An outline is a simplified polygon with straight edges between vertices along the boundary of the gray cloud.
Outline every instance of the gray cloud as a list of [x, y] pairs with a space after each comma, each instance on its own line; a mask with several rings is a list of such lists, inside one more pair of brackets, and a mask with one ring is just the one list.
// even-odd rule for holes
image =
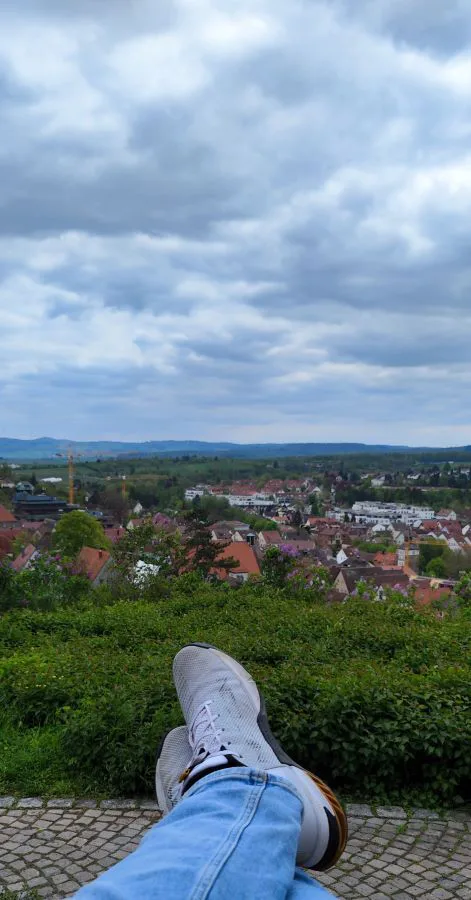
[[[425, 51], [432, 51], [444, 56], [466, 51], [471, 37], [471, 25], [467, 0], [451, 0], [445, 5], [439, 0], [383, 0], [367, 0], [362, 4], [360, 18], [379, 28], [395, 40], [409, 43]], [[343, 8], [347, 12], [358, 16], [352, 4], [345, 4]]]
[[471, 339], [469, 238], [470, 178], [471, 14], [465, 1], [377, 0], [360, 4], [242, 0], [238, 7], [210, 0], [55, 2], [28, 2], [29, 15], [4, 12], [0, 32], [0, 184], [0, 319], [2, 326], [0, 389], [3, 431], [15, 435], [52, 433], [74, 437], [200, 437], [241, 440], [362, 440], [440, 444], [471, 442], [471, 425], [465, 411], [470, 378], [469, 344]]

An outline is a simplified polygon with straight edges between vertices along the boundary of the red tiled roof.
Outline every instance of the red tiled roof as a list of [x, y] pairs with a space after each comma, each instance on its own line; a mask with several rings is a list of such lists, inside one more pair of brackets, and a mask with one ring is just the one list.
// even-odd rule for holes
[[283, 538], [278, 531], [273, 530], [261, 532], [267, 544], [281, 544], [285, 542]]
[[384, 552], [378, 552], [374, 557], [374, 563], [375, 565], [387, 570], [397, 567], [397, 554], [392, 552], [390, 553]]
[[12, 563], [12, 567], [16, 572], [20, 572], [24, 568], [36, 551], [36, 547], [32, 544], [28, 544], [23, 550], [16, 558]]
[[14, 515], [4, 507], [5, 506], [0, 505], [0, 523], [17, 523]]
[[11, 538], [5, 534], [2, 534], [0, 530], [0, 560], [5, 556], [10, 553], [13, 542], [13, 538]]
[[111, 558], [111, 554], [107, 550], [103, 550], [87, 547], [83, 547], [76, 559], [74, 566], [74, 570], [76, 574], [84, 574], [92, 581], [94, 581]]
[[25, 530], [20, 527], [6, 527], [1, 529], [0, 534], [5, 537], [12, 541], [17, 537], [30, 538], [30, 536]]
[[[256, 575], [260, 575], [260, 568], [256, 557], [253, 548], [245, 542], [232, 542], [222, 550], [219, 559], [226, 560], [232, 557], [238, 562], [238, 565], [229, 571], [239, 574], [246, 573]], [[222, 569], [215, 569], [213, 572], [221, 578], [227, 578], [226, 570]]]
[[122, 538], [127, 533], [127, 529], [121, 526], [115, 526], [117, 527], [105, 528], [105, 534], [113, 544]]
[[423, 586], [415, 588], [415, 599], [417, 606], [422, 607], [428, 606], [435, 600], [448, 598], [451, 593], [451, 588], [433, 588], [429, 586]]

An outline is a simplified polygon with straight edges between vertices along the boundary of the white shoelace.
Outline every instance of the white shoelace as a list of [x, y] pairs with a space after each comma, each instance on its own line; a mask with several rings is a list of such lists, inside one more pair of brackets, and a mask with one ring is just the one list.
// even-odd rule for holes
[[221, 752], [222, 744], [221, 737], [222, 731], [216, 727], [216, 721], [219, 717], [219, 714], [213, 715], [211, 709], [212, 701], [206, 701], [197, 712], [189, 728], [189, 740], [194, 752], [188, 767], [190, 770], [197, 761], [201, 762], [207, 757]]

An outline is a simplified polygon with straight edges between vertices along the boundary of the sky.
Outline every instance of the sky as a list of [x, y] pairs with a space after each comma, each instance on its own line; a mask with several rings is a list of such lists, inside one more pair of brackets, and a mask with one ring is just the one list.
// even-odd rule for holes
[[245, 442], [356, 441], [436, 446], [471, 443], [469, 396], [471, 381], [471, 9], [468, 0], [237, 0], [26, 0], [0, 12], [0, 432], [3, 436], [141, 440], [186, 438]]

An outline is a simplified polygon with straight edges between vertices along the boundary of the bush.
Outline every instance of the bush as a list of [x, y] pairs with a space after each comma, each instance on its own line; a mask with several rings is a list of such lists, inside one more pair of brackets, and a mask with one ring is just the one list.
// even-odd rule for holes
[[236, 591], [224, 585], [210, 586], [191, 576], [170, 581], [166, 598], [114, 602], [104, 590], [98, 607], [90, 600], [49, 611], [15, 610], [0, 616], [0, 791], [33, 792], [45, 784], [53, 792], [105, 793], [145, 795], [153, 791], [155, 750], [162, 735], [182, 720], [171, 677], [172, 656], [186, 642], [206, 640], [237, 656], [261, 683], [274, 729], [291, 754], [353, 799], [404, 801], [412, 797], [421, 803], [450, 803], [455, 795], [470, 796], [471, 684], [469, 612], [464, 609], [443, 620], [392, 600], [383, 604], [352, 600], [340, 606], [326, 607], [314, 589], [298, 595], [280, 588], [251, 583]]

